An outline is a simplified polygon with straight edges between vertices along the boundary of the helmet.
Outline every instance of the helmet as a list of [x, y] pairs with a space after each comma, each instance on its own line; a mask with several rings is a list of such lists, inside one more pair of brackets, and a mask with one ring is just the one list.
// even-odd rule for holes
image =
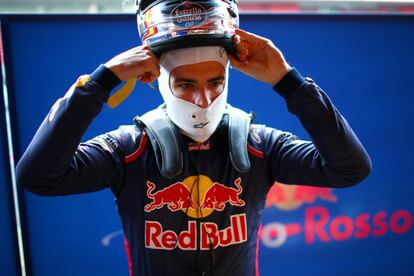
[[233, 41], [234, 32], [239, 24], [239, 18], [236, 0], [195, 0], [191, 1], [173, 0], [136, 0], [136, 8], [138, 29], [143, 45], [148, 45], [155, 54], [159, 56], [164, 52], [174, 49], [203, 46], [221, 46], [225, 48], [228, 53], [234, 54], [235, 50], [235, 44]]

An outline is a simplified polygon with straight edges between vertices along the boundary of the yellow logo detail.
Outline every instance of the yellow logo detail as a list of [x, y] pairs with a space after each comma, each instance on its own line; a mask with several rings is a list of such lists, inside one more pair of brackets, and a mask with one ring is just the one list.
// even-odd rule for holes
[[288, 211], [296, 209], [300, 207], [304, 204], [313, 204], [316, 200], [320, 200], [328, 202], [334, 203], [338, 201], [337, 197], [332, 193], [333, 189], [334, 188], [314, 187], [298, 185], [289, 185], [278, 183], [276, 182], [273, 186], [268, 193], [266, 203], [266, 207], [274, 206], [279, 209]]
[[190, 217], [195, 218], [203, 218], [208, 216], [215, 210], [212, 208], [201, 208], [205, 198], [206, 192], [210, 189], [213, 184], [212, 180], [208, 177], [204, 175], [199, 175], [197, 176], [190, 176], [183, 180], [183, 184], [190, 190], [191, 194], [191, 198], [195, 208], [189, 207], [187, 211], [185, 207], [181, 210]]
[[83, 75], [78, 78], [76, 83], [76, 87], [83, 87], [87, 82], [91, 81], [91, 79], [89, 75]]

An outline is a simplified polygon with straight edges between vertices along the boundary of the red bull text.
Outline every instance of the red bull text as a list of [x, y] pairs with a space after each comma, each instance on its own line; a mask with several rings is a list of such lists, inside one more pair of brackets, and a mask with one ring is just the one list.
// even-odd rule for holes
[[217, 224], [208, 222], [199, 224], [200, 228], [197, 234], [197, 232], [195, 220], [188, 221], [188, 230], [182, 231], [178, 234], [170, 230], [164, 230], [161, 224], [156, 221], [145, 221], [145, 246], [148, 248], [157, 249], [172, 250], [177, 246], [183, 250], [197, 250], [197, 235], [199, 232], [200, 236], [200, 243], [199, 248], [202, 250], [209, 250], [220, 246], [224, 247], [235, 244], [241, 243], [247, 241], [246, 214], [238, 214], [230, 217], [230, 226], [219, 231]]
[[[214, 211], [223, 211], [227, 204], [240, 207], [244, 206], [245, 202], [239, 197], [243, 190], [241, 183], [241, 178], [237, 178], [234, 182], [235, 188], [226, 186], [217, 182], [213, 182], [206, 176], [201, 175], [199, 176], [190, 176], [181, 182], [177, 182], [161, 190], [155, 191], [156, 187], [154, 183], [147, 181], [147, 196], [151, 201], [144, 207], [144, 211], [149, 213], [157, 209], [165, 207], [172, 212], [182, 211], [188, 216], [194, 218], [201, 218], [209, 216]], [[198, 223], [194, 220], [189, 220], [187, 228], [178, 233], [168, 229], [164, 229], [162, 224], [157, 221], [145, 221], [145, 247], [155, 249], [172, 250], [177, 247], [183, 250], [210, 250], [211, 248], [224, 247], [245, 242], [247, 241], [247, 228], [246, 215], [243, 213], [230, 216], [229, 223], [229, 227], [222, 229], [215, 223], [211, 222], [206, 222]], [[199, 245], [196, 244], [198, 235], [199, 235]], [[197, 180], [199, 185], [194, 185]]]

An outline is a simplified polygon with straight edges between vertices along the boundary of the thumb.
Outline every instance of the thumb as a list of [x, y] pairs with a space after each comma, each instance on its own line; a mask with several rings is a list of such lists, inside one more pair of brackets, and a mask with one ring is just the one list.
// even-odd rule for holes
[[158, 77], [150, 72], [147, 72], [143, 74], [138, 77], [138, 80], [139, 78], [140, 82], [145, 83], [150, 83], [154, 82], [157, 78]]
[[245, 72], [246, 71], [248, 62], [246, 61], [240, 61], [235, 58], [231, 55], [228, 55], [228, 57], [230, 61], [230, 65], [243, 72]]

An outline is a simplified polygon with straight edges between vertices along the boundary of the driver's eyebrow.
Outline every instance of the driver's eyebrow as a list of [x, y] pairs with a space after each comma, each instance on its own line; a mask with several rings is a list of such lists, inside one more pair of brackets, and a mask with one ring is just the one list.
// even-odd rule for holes
[[225, 80], [225, 77], [221, 76], [216, 76], [218, 77], [214, 77], [208, 80], [210, 82], [217, 81], [221, 81]]
[[193, 79], [181, 78], [176, 78], [178, 79], [174, 79], [173, 82], [176, 83], [184, 82], [189, 83], [195, 83], [197, 82]]
[[[197, 81], [193, 79], [185, 78], [175, 78], [177, 79], [173, 79], [173, 83], [196, 83]], [[221, 81], [225, 80], [225, 77], [223, 76], [218, 76], [208, 79], [208, 82]]]

